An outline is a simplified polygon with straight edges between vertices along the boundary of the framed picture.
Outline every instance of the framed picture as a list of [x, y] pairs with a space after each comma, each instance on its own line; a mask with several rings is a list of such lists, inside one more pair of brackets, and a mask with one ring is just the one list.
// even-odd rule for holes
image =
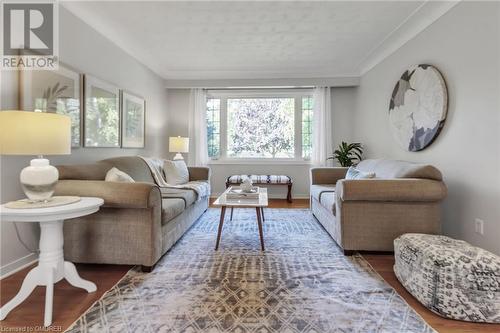
[[122, 148], [145, 148], [145, 100], [138, 96], [129, 93], [125, 91], [122, 91], [121, 98], [122, 122]]
[[83, 75], [79, 73], [67, 66], [60, 64], [58, 70], [48, 71], [44, 70], [36, 71], [20, 71], [20, 109], [27, 111], [31, 111], [55, 113], [67, 115], [71, 118], [72, 136], [72, 147], [79, 147], [81, 144], [81, 127], [82, 115], [81, 108]]
[[84, 75], [84, 147], [120, 147], [120, 123], [119, 100], [119, 89], [115, 86], [109, 83], [105, 82], [90, 75]]

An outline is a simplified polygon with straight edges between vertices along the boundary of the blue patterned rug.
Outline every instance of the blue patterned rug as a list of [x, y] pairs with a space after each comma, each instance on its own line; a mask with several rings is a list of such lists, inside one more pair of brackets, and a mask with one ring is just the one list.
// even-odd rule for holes
[[226, 219], [219, 251], [214, 250], [220, 210], [209, 209], [172, 249], [160, 261], [152, 273], [143, 273], [134, 268], [85, 313], [68, 331], [73, 332], [232, 332], [240, 333], [291, 332], [435, 332], [423, 320], [367, 263], [361, 256], [346, 257], [308, 210], [286, 209], [267, 209], [264, 225], [265, 253], [261, 252], [254, 209], [235, 209], [233, 222]]

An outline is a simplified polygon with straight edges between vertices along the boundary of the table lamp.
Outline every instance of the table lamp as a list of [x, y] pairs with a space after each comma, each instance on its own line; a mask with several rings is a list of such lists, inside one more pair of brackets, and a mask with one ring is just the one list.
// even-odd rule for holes
[[189, 139], [190, 138], [177, 136], [178, 137], [170, 137], [169, 140], [169, 151], [171, 152], [175, 152], [174, 160], [183, 160], [183, 157], [181, 153], [188, 153], [189, 151]]
[[59, 177], [58, 170], [49, 164], [49, 160], [41, 155], [62, 155], [71, 153], [71, 119], [67, 116], [51, 113], [19, 111], [0, 111], [0, 155], [38, 155], [38, 158], [32, 159], [29, 166], [21, 170], [20, 179], [22, 187], [28, 199], [34, 202], [49, 201], [52, 196]]

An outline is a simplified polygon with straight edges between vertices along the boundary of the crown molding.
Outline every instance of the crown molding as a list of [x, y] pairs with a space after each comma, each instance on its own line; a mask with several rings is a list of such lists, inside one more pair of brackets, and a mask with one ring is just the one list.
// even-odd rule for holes
[[415, 37], [457, 5], [462, 0], [446, 1], [436, 1], [426, 0], [423, 4], [416, 9], [412, 14], [390, 33], [386, 37], [383, 41], [370, 51], [363, 61], [358, 66], [361, 77], [404, 45]]
[[269, 79], [265, 78], [259, 79], [218, 79], [186, 80], [165, 80], [165, 87], [169, 89], [200, 88], [217, 88], [240, 87], [292, 87], [315, 86], [342, 87], [354, 87], [359, 85], [360, 81], [360, 76], [346, 76], [344, 77], [316, 78], [287, 78]]

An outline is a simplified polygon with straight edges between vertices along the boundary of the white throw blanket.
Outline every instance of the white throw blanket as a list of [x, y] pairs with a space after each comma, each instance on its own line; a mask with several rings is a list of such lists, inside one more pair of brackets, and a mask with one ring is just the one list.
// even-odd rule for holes
[[180, 185], [172, 185], [167, 183], [164, 177], [163, 168], [164, 160], [157, 158], [152, 158], [140, 156], [146, 163], [150, 169], [154, 179], [156, 183], [159, 187], [166, 188], [191, 189], [197, 193], [197, 201], [210, 195], [210, 183], [203, 181], [189, 181], [188, 183]]

